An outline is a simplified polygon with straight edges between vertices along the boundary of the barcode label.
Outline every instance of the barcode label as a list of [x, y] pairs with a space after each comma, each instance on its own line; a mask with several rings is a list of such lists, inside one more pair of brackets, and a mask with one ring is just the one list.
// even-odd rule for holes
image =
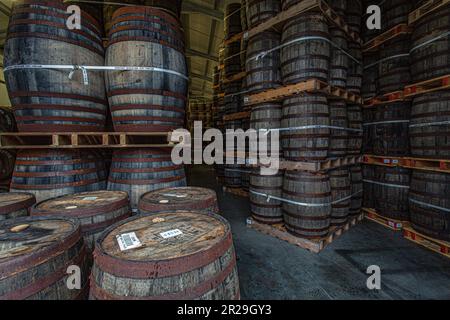
[[86, 197], [81, 200], [83, 201], [94, 201], [98, 199], [98, 197]]
[[116, 236], [117, 240], [118, 243], [121, 251], [124, 251], [141, 247], [143, 245], [142, 244], [133, 231], [132, 233], [130, 233], [119, 235]]
[[165, 232], [159, 234], [165, 239], [172, 238], [184, 234], [178, 229], [174, 229], [176, 230], [172, 230]]

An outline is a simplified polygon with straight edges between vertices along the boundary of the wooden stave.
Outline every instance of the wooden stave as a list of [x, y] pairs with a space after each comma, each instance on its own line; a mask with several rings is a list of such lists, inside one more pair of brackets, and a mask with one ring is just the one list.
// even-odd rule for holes
[[363, 207], [366, 208], [373, 209], [375, 208], [374, 189], [374, 185], [371, 181], [375, 181], [375, 169], [376, 167], [372, 165], [363, 165], [363, 179], [364, 177], [363, 186], [364, 193], [363, 198]]
[[[77, 300], [87, 298], [88, 282], [88, 275], [90, 271], [89, 260], [86, 255], [86, 248], [81, 234], [79, 222], [73, 219], [61, 218], [37, 217], [23, 217], [16, 219], [3, 221], [0, 225], [1, 227], [25, 225], [48, 220], [58, 220], [65, 221], [73, 225], [71, 232], [57, 242], [42, 248], [30, 254], [4, 260], [0, 262], [1, 269], [0, 294], [0, 299], [17, 300]], [[81, 282], [82, 290], [69, 290], [66, 283], [67, 273], [67, 268], [72, 265], [80, 266], [81, 270]], [[26, 276], [31, 277], [31, 281], [25, 281], [21, 278], [17, 279], [19, 276], [25, 277]], [[57, 271], [49, 274], [48, 269]], [[41, 276], [39, 280], [36, 279], [36, 274]]]
[[[130, 204], [133, 209], [137, 209], [139, 198], [144, 193], [158, 189], [169, 187], [186, 186], [186, 179], [183, 166], [174, 165], [170, 156], [170, 150], [162, 149], [139, 149], [116, 150], [113, 155], [111, 171], [109, 176], [107, 189], [113, 191], [126, 191], [130, 198]], [[138, 168], [133, 168], [133, 164], [137, 164]], [[162, 176], [167, 173], [167, 177]]]
[[[330, 132], [329, 146], [328, 153], [328, 157], [334, 158], [343, 157], [347, 156], [348, 148], [349, 135], [348, 131], [342, 130], [331, 129]], [[347, 105], [345, 101], [337, 100], [329, 100], [330, 120], [330, 126], [344, 128], [348, 128]]]
[[[350, 207], [351, 203], [351, 196], [352, 190], [350, 173], [348, 168], [342, 168], [329, 171], [332, 200], [334, 202], [341, 201], [340, 202], [332, 204], [331, 219], [331, 226], [342, 226], [346, 224], [348, 220]], [[347, 198], [349, 200], [340, 201]]]
[[349, 166], [352, 186], [352, 195], [350, 208], [349, 213], [349, 217], [355, 217], [360, 215], [362, 210], [362, 206], [364, 194], [363, 185], [363, 179], [362, 166], [360, 165]]
[[[189, 212], [198, 215], [206, 215], [223, 223], [227, 229], [222, 241], [213, 246], [207, 251], [176, 258], [163, 260], [129, 261], [108, 255], [102, 248], [101, 244], [104, 238], [117, 227], [137, 219], [144, 219], [149, 217], [164, 220], [165, 215], [171, 213], [167, 212], [155, 215], [148, 215], [136, 216], [109, 228], [97, 242], [94, 254], [94, 265], [91, 277], [91, 289], [90, 300], [163, 300], [174, 299], [183, 300], [187, 299], [214, 300], [228, 300], [239, 299], [240, 297], [235, 255], [230, 227], [227, 221], [218, 215], [199, 212]], [[154, 285], [159, 281], [169, 281], [175, 279], [172, 283], [182, 285], [184, 281], [177, 279], [183, 275], [195, 273], [198, 269], [215, 267], [213, 265], [219, 265], [221, 270], [211, 279], [203, 279], [191, 288], [181, 287], [179, 291], [159, 293], [152, 295], [136, 295], [131, 292], [124, 296], [113, 292], [108, 292], [97, 283], [103, 274], [108, 274], [108, 278], [113, 278], [129, 282], [137, 282], [146, 287], [153, 290], [160, 289], [168, 291], [162, 284]], [[222, 284], [234, 293], [228, 292], [229, 296], [221, 296], [220, 288]], [[180, 215], [185, 211], [176, 211], [175, 214]]]
[[259, 223], [268, 224], [276, 224], [284, 222], [283, 221], [282, 201], [271, 199], [267, 202], [267, 198], [256, 194], [254, 192], [282, 198], [283, 174], [281, 173], [271, 176], [264, 176], [260, 174], [260, 169], [254, 169], [250, 174], [250, 202], [252, 218]]
[[[347, 85], [347, 74], [349, 67], [350, 62], [348, 56], [344, 52], [333, 46], [331, 48], [331, 53], [329, 71], [329, 79], [328, 83], [333, 86], [345, 89]], [[348, 49], [348, 43], [346, 35], [343, 31], [337, 28], [330, 28], [330, 37], [334, 43], [342, 50], [347, 51]]]
[[[348, 104], [347, 107], [347, 113], [349, 128], [354, 129], [362, 130], [363, 128], [362, 108], [360, 105], [356, 105]], [[351, 131], [348, 135], [348, 155], [357, 156], [361, 155], [363, 142], [363, 132], [355, 132]]]
[[[329, 204], [325, 206], [317, 208], [311, 207], [305, 207], [287, 203], [283, 203], [283, 210], [285, 226], [288, 232], [296, 236], [303, 238], [312, 239], [323, 238], [328, 234], [331, 223], [331, 204], [332, 200], [330, 180], [328, 174], [315, 174], [304, 172], [294, 172], [286, 171], [283, 184], [283, 199], [299, 202], [310, 203]], [[307, 182], [316, 183], [319, 189], [318, 194], [311, 194], [311, 187]], [[300, 191], [304, 189], [307, 193], [300, 193], [295, 190], [296, 186], [300, 187]]]
[[[75, 72], [73, 80], [68, 79], [66, 74], [60, 70], [40, 69], [30, 69], [26, 70], [11, 70], [6, 76], [8, 90], [20, 131], [92, 131], [103, 131], [107, 106], [104, 94], [104, 82], [102, 73], [96, 72], [90, 74], [90, 86], [81, 86], [77, 84], [82, 81], [81, 72]], [[66, 29], [65, 24], [66, 18], [65, 5], [52, 2], [39, 1], [31, 2], [27, 1], [20, 5], [16, 5], [13, 10], [13, 17], [10, 22], [7, 41], [5, 47], [5, 67], [21, 64], [58, 64], [81, 65], [104, 65], [102, 42], [97, 27], [89, 16], [83, 13], [82, 30], [71, 31]], [[17, 55], [21, 47], [31, 47], [38, 51], [46, 52], [50, 51], [61, 52], [61, 46], [67, 49], [65, 53], [51, 57], [45, 54], [36, 54], [27, 56]], [[44, 19], [53, 17], [60, 27], [44, 26], [53, 22]], [[49, 30], [60, 30], [60, 36], [49, 35], [47, 28], [54, 28]], [[43, 20], [31, 20], [33, 12], [38, 12]], [[27, 79], [48, 79], [46, 83], [42, 80], [36, 83], [30, 83]], [[35, 5], [50, 9], [45, 12]], [[91, 39], [84, 38], [83, 34], [87, 34]], [[15, 23], [24, 23], [28, 21], [27, 25], [20, 25]], [[14, 19], [15, 14], [20, 20]], [[72, 52], [77, 52], [76, 57]]]
[[377, 125], [368, 125], [375, 122], [376, 113], [378, 108], [363, 108], [363, 120], [364, 124], [363, 129], [364, 130], [363, 135], [363, 154], [374, 154], [374, 148], [375, 142], [377, 138]]
[[[432, 205], [449, 210], [450, 204], [448, 200], [448, 195], [450, 191], [448, 187], [450, 184], [450, 175], [445, 173], [432, 172], [413, 170], [411, 183], [410, 196], [410, 201], [411, 223], [413, 228], [419, 232], [434, 238], [446, 241], [450, 241], [449, 219], [450, 219], [449, 213], [439, 209], [427, 205]], [[424, 203], [424, 205], [413, 202], [414, 200]]]
[[[67, 194], [88, 191], [101, 190], [106, 188], [106, 169], [102, 160], [97, 156], [92, 153], [81, 150], [42, 150], [27, 150], [19, 151], [11, 183], [11, 192], [28, 192], [34, 194], [38, 202], [51, 198]], [[40, 167], [42, 171], [35, 172], [35, 167]]]

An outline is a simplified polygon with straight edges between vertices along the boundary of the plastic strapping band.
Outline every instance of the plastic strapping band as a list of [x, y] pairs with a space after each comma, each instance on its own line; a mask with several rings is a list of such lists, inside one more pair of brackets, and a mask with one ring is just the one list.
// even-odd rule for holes
[[450, 214], [450, 209], [441, 207], [426, 203], [416, 200], [409, 198], [409, 201], [413, 203], [414, 203], [427, 207], [435, 209], [442, 211], [449, 212]]
[[352, 195], [339, 200], [334, 201], [330, 203], [315, 204], [305, 203], [298, 202], [278, 197], [265, 194], [257, 192], [253, 190], [250, 190], [250, 193], [260, 196], [265, 197], [269, 200], [266, 201], [270, 202], [270, 200], [276, 200], [287, 203], [304, 207], [326, 207], [343, 202], [349, 200], [353, 197], [363, 192], [364, 191], [360, 191], [353, 194]]
[[410, 55], [410, 53], [405, 53], [407, 54], [400, 54], [392, 56], [385, 58], [373, 63], [368, 65], [364, 67], [364, 69], [368, 69], [377, 65], [383, 62], [399, 58], [405, 57], [409, 57]]
[[384, 124], [389, 124], [406, 123], [410, 123], [410, 120], [394, 120], [390, 121], [386, 121], [376, 122], [368, 123], [364, 123], [363, 126], [368, 126]]
[[446, 32], [438, 36], [423, 43], [411, 49], [410, 52], [411, 53], [425, 46], [427, 46], [433, 43], [434, 42], [446, 37], [450, 35], [450, 32]]
[[273, 131], [277, 131], [281, 132], [286, 131], [298, 131], [302, 130], [319, 129], [327, 129], [338, 130], [356, 132], [363, 132], [363, 130], [361, 129], [357, 129], [341, 127], [332, 126], [320, 125], [311, 125], [309, 126], [305, 126], [293, 127], [274, 129], [260, 129], [260, 131], [265, 131], [267, 135], [269, 132]]
[[426, 123], [410, 125], [409, 127], [411, 128], [422, 127], [433, 126], [446, 125], [450, 125], [450, 121], [441, 121], [443, 122], [438, 122]]
[[383, 183], [371, 180], [364, 179], [363, 182], [370, 183], [370, 184], [374, 184], [388, 187], [404, 189], [410, 189], [410, 186], [399, 185]]

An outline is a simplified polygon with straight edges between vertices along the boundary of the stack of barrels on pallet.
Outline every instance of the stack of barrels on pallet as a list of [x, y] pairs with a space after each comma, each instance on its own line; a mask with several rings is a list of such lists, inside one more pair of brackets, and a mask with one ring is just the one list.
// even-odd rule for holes
[[213, 128], [213, 120], [212, 103], [206, 102], [190, 102], [188, 113], [188, 123], [187, 128], [192, 132], [194, 128], [194, 122], [202, 122], [203, 129]]
[[[379, 156], [390, 156], [394, 157], [411, 156], [417, 158], [440, 159], [450, 159], [450, 144], [447, 138], [450, 134], [450, 116], [449, 92], [444, 90], [416, 95], [410, 100], [387, 103], [365, 110], [365, 152]], [[422, 16], [410, 26], [412, 34], [401, 35], [383, 44], [381, 48], [367, 54], [365, 58], [368, 64], [364, 74], [371, 85], [366, 86], [365, 94], [367, 98], [403, 90], [404, 86], [450, 74], [449, 49], [450, 41], [446, 34], [450, 28], [450, 4]], [[449, 173], [406, 169], [397, 167], [373, 166], [364, 166], [364, 186], [368, 194], [374, 194], [373, 198], [365, 197], [364, 206], [374, 208], [384, 217], [398, 220], [411, 221], [412, 225], [417, 231], [438, 239], [450, 240], [450, 219], [448, 214], [450, 207], [447, 194], [450, 177]], [[386, 14], [389, 18], [386, 31], [398, 24], [408, 22], [408, 13], [424, 5], [427, 1], [414, 2], [397, 0], [384, 2]]]
[[[215, 191], [209, 189], [185, 188], [169, 188], [143, 194], [139, 202], [140, 214], [132, 218], [128, 194], [120, 191], [102, 191], [81, 193], [53, 198], [37, 203], [34, 195], [26, 193], [0, 194], [0, 267], [2, 280], [0, 284], [0, 299], [17, 300], [73, 300], [77, 299], [112, 300], [196, 299], [217, 300], [240, 299], [240, 293], [235, 254], [230, 226], [220, 215]], [[81, 277], [80, 289], [74, 289], [67, 285], [69, 279], [68, 270], [72, 272], [79, 270]]]
[[[360, 44], [352, 42], [342, 30], [329, 23], [320, 11], [311, 11], [300, 15], [286, 22], [280, 34], [271, 30], [258, 35], [250, 39], [247, 51], [247, 85], [254, 93], [312, 79], [318, 79], [360, 95], [362, 82], [362, 65], [354, 60], [360, 60], [361, 50]], [[252, 173], [250, 194], [252, 215], [257, 222], [268, 224], [284, 223], [288, 232], [300, 237], [316, 239], [326, 236], [332, 227], [344, 226], [350, 218], [360, 214], [362, 206], [362, 169], [360, 165], [356, 165], [319, 173], [296, 171], [289, 171], [272, 176], [262, 176], [258, 169]], [[280, 129], [282, 159], [297, 162], [318, 162], [333, 158], [340, 158], [349, 155], [360, 155], [362, 146], [362, 111], [360, 105], [347, 105], [344, 100], [331, 100], [324, 94], [312, 94], [306, 93], [285, 99], [282, 103], [269, 103], [253, 106], [250, 124], [257, 129]], [[358, 1], [336, 1], [332, 3], [333, 10], [340, 16], [346, 19], [350, 29], [359, 35], [361, 27], [362, 4]], [[276, 14], [281, 10], [287, 10], [299, 2], [286, 0], [279, 5], [279, 1], [254, 1], [263, 4], [266, 10], [259, 9], [260, 22]], [[353, 130], [331, 130], [325, 127], [330, 126]], [[348, 51], [351, 55], [355, 59], [348, 58]], [[280, 46], [281, 50], [270, 50]], [[299, 129], [306, 126], [313, 128]]]

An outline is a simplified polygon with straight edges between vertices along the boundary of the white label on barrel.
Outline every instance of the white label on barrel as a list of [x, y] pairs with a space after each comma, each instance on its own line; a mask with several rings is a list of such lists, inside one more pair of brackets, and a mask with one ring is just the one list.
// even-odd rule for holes
[[72, 209], [76, 209], [79, 207], [77, 206], [69, 206], [64, 209], [70, 210]]
[[121, 251], [124, 251], [141, 247], [143, 245], [142, 244], [135, 234], [135, 232], [131, 232], [133, 233], [129, 233], [116, 236], [117, 240], [118, 243]]
[[81, 200], [83, 201], [94, 201], [98, 199], [98, 197], [86, 197]]
[[186, 194], [163, 194], [165, 196], [170, 197], [181, 198], [185, 198], [189, 196]]
[[184, 234], [178, 229], [174, 229], [176, 230], [172, 230], [165, 232], [159, 234], [165, 239], [172, 238]]
[[164, 204], [170, 203], [169, 202], [169, 200], [160, 200], [159, 203]]

